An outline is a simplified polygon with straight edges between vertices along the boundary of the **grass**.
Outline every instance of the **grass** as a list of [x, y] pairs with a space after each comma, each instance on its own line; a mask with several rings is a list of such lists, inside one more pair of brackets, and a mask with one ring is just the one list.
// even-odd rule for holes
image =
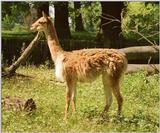
[[145, 72], [140, 72], [132, 74], [125, 75], [123, 80], [121, 84], [121, 88], [123, 95], [124, 99], [123, 112], [123, 116], [119, 117], [116, 116], [117, 105], [114, 97], [113, 103], [110, 109], [109, 114], [109, 119], [103, 119], [100, 115], [103, 109], [104, 105], [104, 96], [100, 77], [92, 83], [78, 83], [77, 90], [77, 111], [74, 115], [70, 109], [69, 119], [66, 121], [63, 120], [64, 115], [65, 97], [65, 87], [64, 83], [56, 82], [54, 75], [54, 70], [48, 69], [44, 66], [41, 66], [37, 68], [33, 66], [27, 67], [20, 67], [17, 72], [23, 74], [33, 77], [32, 78], [22, 77], [15, 76], [11, 78], [6, 78], [2, 79], [2, 96], [17, 96], [22, 97], [27, 99], [32, 97], [35, 101], [37, 106], [36, 112], [29, 114], [25, 112], [21, 111], [8, 110], [2, 107], [2, 131], [13, 131], [44, 132], [52, 131], [57, 132], [63, 131], [80, 132], [99, 132], [130, 131], [143, 131], [154, 132], [158, 131], [159, 116], [159, 109], [158, 105], [159, 101], [158, 89], [159, 83], [158, 81], [159, 79], [158, 75], [146, 76]]

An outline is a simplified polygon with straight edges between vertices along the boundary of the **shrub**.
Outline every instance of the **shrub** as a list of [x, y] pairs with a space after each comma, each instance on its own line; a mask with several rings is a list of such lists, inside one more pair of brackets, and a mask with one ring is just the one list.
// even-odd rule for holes
[[12, 29], [12, 31], [17, 32], [24, 32], [28, 29], [26, 27], [18, 23], [15, 23], [15, 25]]
[[159, 13], [159, 5], [154, 3], [138, 2], [128, 2], [126, 7], [123, 11], [122, 24], [122, 33], [125, 38], [130, 39], [139, 39], [143, 36], [141, 36], [133, 31], [139, 32], [140, 33], [149, 39], [153, 41], [158, 41], [159, 37]]
[[12, 16], [11, 18], [7, 13], [3, 19], [2, 24], [2, 30], [11, 30], [14, 26], [14, 21], [12, 20]]

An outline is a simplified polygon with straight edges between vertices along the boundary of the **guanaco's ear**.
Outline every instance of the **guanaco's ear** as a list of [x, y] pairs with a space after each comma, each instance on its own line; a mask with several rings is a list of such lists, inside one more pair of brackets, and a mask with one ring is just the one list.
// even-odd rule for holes
[[42, 12], [42, 16], [46, 18], [47, 18], [47, 16], [43, 10]]

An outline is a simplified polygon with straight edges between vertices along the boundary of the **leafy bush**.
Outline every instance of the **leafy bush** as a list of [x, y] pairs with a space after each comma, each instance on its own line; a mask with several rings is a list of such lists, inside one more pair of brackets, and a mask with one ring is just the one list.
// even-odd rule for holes
[[[159, 37], [159, 5], [154, 3], [136, 2], [128, 2], [126, 7], [123, 12], [122, 22], [122, 26], [123, 36], [128, 39], [138, 39], [142, 38], [141, 34], [143, 35], [149, 39], [153, 41], [158, 41]], [[136, 34], [138, 33], [136, 32], [140, 33], [140, 34]]]
[[24, 26], [23, 27], [24, 21], [24, 16], [26, 16], [28, 14], [29, 10], [29, 3], [25, 2], [2, 2], [2, 30], [16, 31], [14, 32], [19, 31], [17, 32], [21, 31], [25, 31], [24, 30], [26, 31]]
[[72, 32], [71, 31], [72, 39], [79, 40], [95, 40], [96, 38], [96, 33], [94, 32], [90, 33], [92, 32]]
[[24, 32], [28, 29], [26, 27], [18, 23], [15, 23], [15, 25], [12, 29], [12, 31], [17, 32], [23, 32], [24, 30]]
[[3, 19], [2, 24], [2, 30], [11, 30], [14, 26], [14, 20], [13, 22], [12, 17], [8, 16], [8, 15], [7, 13]]

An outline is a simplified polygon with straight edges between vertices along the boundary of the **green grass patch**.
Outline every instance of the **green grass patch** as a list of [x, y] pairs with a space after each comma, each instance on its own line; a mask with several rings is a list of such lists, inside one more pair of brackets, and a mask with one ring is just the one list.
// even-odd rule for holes
[[65, 84], [56, 81], [54, 75], [54, 70], [48, 69], [44, 66], [37, 67], [31, 66], [26, 67], [20, 67], [17, 72], [31, 77], [33, 78], [15, 76], [10, 78], [2, 78], [2, 96], [17, 96], [25, 98], [32, 98], [36, 101], [37, 109], [35, 113], [29, 114], [21, 111], [8, 110], [2, 107], [2, 131], [12, 131], [45, 132], [51, 131], [54, 132], [61, 132], [65, 131], [78, 132], [89, 132], [111, 132], [118, 131], [116, 132], [125, 131], [141, 131], [156, 132], [158, 129], [158, 124], [159, 116], [158, 118], [159, 109], [158, 105], [159, 99], [158, 91], [159, 81], [158, 83], [159, 78], [158, 75], [146, 76], [145, 72], [140, 72], [132, 74], [125, 75], [121, 83], [121, 88], [123, 95], [124, 99], [123, 112], [123, 116], [119, 117], [118, 118], [116, 114], [117, 106], [115, 98], [113, 99], [113, 103], [110, 109], [109, 114], [109, 119], [105, 120], [100, 116], [101, 113], [105, 104], [103, 91], [101, 77], [97, 78], [94, 82], [90, 83], [78, 83], [77, 88], [77, 111], [74, 115], [70, 109], [69, 118], [67, 121], [62, 120], [64, 116], [65, 96]]

